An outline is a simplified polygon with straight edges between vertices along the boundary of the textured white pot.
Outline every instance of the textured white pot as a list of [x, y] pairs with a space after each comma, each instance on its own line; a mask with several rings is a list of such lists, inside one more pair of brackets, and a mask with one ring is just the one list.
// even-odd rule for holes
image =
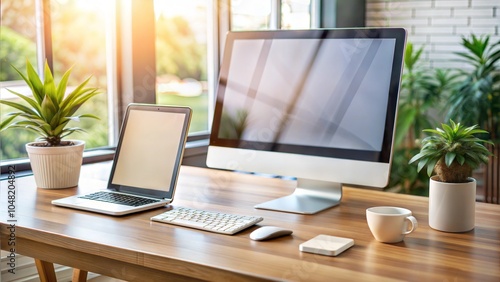
[[470, 178], [468, 183], [447, 183], [434, 180], [435, 176], [430, 179], [429, 194], [429, 224], [431, 228], [442, 231], [449, 232], [464, 232], [472, 230], [475, 225], [475, 213], [476, 191], [476, 179]]
[[80, 170], [82, 163], [82, 159], [85, 142], [83, 141], [71, 140], [76, 144], [71, 146], [49, 147], [42, 147], [32, 146], [32, 144], [42, 142], [32, 142], [25, 145], [30, 159], [31, 166], [35, 179], [36, 183], [39, 188], [52, 189], [57, 189], [73, 187], [78, 185]]

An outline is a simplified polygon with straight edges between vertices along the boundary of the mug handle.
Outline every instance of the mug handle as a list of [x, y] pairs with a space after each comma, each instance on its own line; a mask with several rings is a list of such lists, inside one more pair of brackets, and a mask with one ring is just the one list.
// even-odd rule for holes
[[412, 216], [409, 216], [404, 219], [407, 220], [411, 222], [411, 229], [409, 230], [404, 231], [402, 234], [409, 234], [415, 230], [418, 226], [418, 224], [416, 218]]

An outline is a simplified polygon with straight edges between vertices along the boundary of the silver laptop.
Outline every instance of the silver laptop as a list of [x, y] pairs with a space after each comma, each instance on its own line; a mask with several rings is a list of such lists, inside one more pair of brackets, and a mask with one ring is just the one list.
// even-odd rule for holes
[[77, 195], [51, 201], [54, 205], [113, 215], [123, 215], [164, 206], [173, 200], [192, 113], [191, 108], [185, 107], [139, 104], [131, 104], [127, 107], [108, 183], [107, 189], [84, 195]]

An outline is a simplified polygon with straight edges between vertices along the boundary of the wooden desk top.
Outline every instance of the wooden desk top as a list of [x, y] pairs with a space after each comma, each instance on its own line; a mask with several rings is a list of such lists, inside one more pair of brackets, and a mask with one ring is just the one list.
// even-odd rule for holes
[[[249, 239], [249, 234], [258, 227], [253, 227], [232, 236], [218, 234], [153, 222], [149, 218], [162, 212], [164, 208], [122, 217], [115, 217], [53, 206], [51, 200], [79, 192], [101, 188], [99, 182], [83, 180], [87, 177], [107, 177], [110, 164], [84, 165], [80, 187], [60, 190], [35, 189], [33, 177], [17, 178], [16, 183], [18, 190], [16, 212], [17, 218], [15, 234], [17, 253], [130, 281], [164, 281], [166, 273], [178, 280], [198, 279], [224, 281], [247, 280], [296, 280], [309, 281], [353, 280], [484, 281], [500, 281], [500, 205], [477, 203], [476, 226], [472, 232], [456, 234], [437, 231], [429, 228], [427, 214], [428, 198], [345, 187], [341, 205], [315, 215], [302, 215], [254, 209], [254, 205], [292, 192], [295, 182], [221, 171], [191, 167], [182, 167], [174, 204], [210, 210], [262, 216], [265, 220], [257, 225], [273, 225], [287, 227], [294, 231], [293, 235], [269, 241], [257, 242]], [[396, 205], [412, 210], [419, 223], [418, 229], [398, 244], [386, 244], [375, 241], [368, 228], [365, 217], [366, 208], [380, 205]], [[331, 257], [299, 252], [299, 244], [319, 234], [353, 238], [355, 245], [337, 257]], [[7, 239], [10, 235], [7, 220], [7, 182], [1, 184], [0, 202], [1, 248], [8, 251]]]

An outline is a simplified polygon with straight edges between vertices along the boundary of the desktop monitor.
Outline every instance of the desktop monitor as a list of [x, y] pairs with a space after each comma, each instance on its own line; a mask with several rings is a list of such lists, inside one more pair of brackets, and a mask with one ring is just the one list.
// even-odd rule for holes
[[361, 29], [331, 29], [228, 32], [220, 72], [213, 123], [207, 158], [207, 167], [297, 177], [297, 187], [293, 193], [285, 197], [271, 200], [255, 206], [257, 208], [307, 214], [313, 214], [338, 204], [341, 200], [343, 184], [378, 187], [386, 187], [389, 178], [404, 50], [407, 32], [401, 28], [365, 28]]

